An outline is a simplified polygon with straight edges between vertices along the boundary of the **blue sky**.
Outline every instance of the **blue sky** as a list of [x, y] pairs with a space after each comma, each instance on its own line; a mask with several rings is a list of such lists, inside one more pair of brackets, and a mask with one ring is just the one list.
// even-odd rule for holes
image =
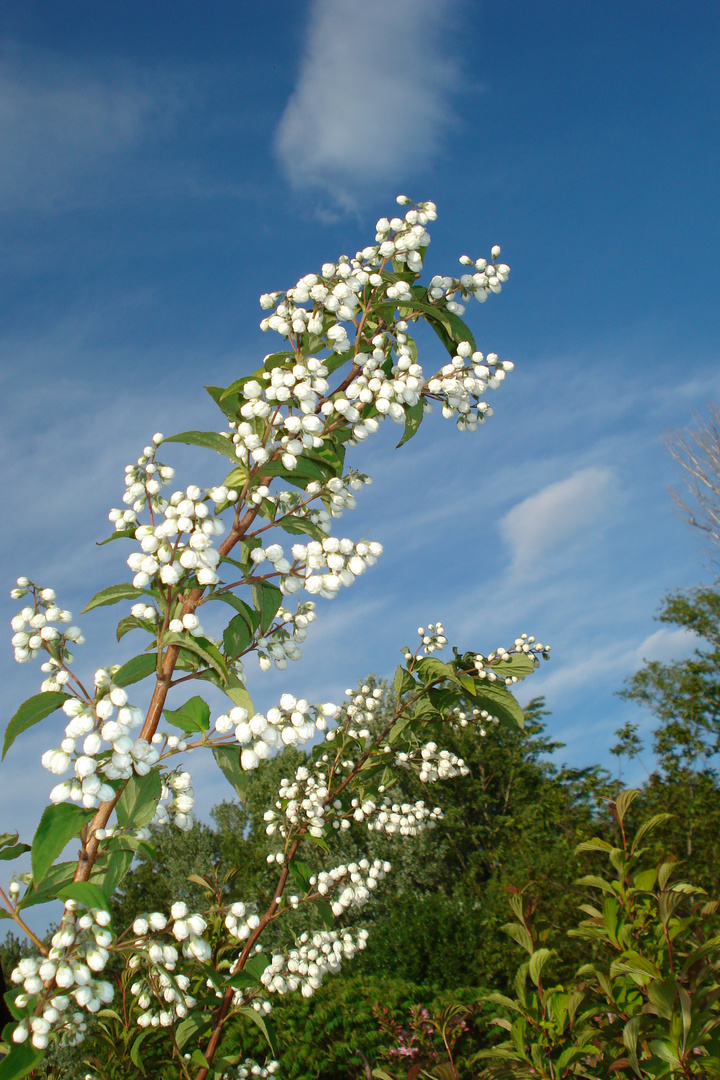
[[[485, 255], [496, 242], [513, 271], [502, 295], [468, 313], [480, 347], [516, 364], [494, 401], [495, 418], [472, 436], [433, 416], [412, 443], [396, 452], [394, 425], [357, 451], [357, 463], [376, 479], [342, 528], [383, 542], [386, 552], [377, 567], [333, 603], [321, 606], [301, 663], [268, 678], [252, 671], [258, 706], [287, 687], [316, 700], [330, 700], [371, 670], [388, 676], [418, 626], [441, 618], [452, 642], [486, 651], [526, 631], [553, 645], [553, 658], [524, 694], [547, 694], [551, 733], [568, 744], [560, 757], [575, 766], [607, 761], [613, 730], [629, 718], [647, 726], [650, 718], [613, 696], [644, 658], [685, 656], [693, 642], [652, 620], [663, 593], [710, 580], [694, 536], [674, 515], [666, 488], [681, 479], [660, 440], [720, 394], [718, 352], [718, 54], [720, 11], [715, 5], [642, 0], [599, 4], [425, 0], [323, 0], [265, 5], [124, 0], [123, 4], [25, 2], [4, 6], [0, 28], [0, 469], [6, 517], [0, 545], [5, 595], [21, 572], [54, 588], [75, 613], [98, 587], [128, 578], [123, 546], [95, 547], [108, 532], [107, 511], [121, 498], [123, 469], [154, 433], [221, 425], [202, 383], [225, 384], [254, 368], [273, 343], [259, 331], [259, 296], [373, 240], [375, 219], [393, 210], [397, 191], [439, 204], [426, 269], [454, 274], [459, 254]], [[53, 780], [38, 764], [57, 727], [51, 722], [14, 746], [3, 769], [2, 826], [30, 834]], [[81, 618], [88, 641], [76, 661], [87, 669], [128, 658], [133, 642], [112, 648], [117, 608]], [[0, 657], [3, 717], [39, 687], [38, 667], [13, 665], [9, 644]], [[166, 453], [183, 484], [217, 482], [223, 470], [212, 456], [178, 447]], [[209, 769], [193, 758], [199, 809], [204, 815], [221, 794]], [[19, 605], [0, 600], [8, 621]]]

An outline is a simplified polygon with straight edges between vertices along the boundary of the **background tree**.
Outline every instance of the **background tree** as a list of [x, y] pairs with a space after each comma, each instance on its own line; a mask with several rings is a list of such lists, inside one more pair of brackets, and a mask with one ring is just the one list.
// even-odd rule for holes
[[704, 533], [713, 550], [720, 548], [720, 407], [715, 403], [711, 403], [708, 408], [709, 417], [705, 419], [697, 413], [694, 418], [694, 426], [671, 433], [665, 440], [666, 447], [671, 455], [684, 469], [686, 483], [690, 496], [689, 502], [675, 489], [670, 489], [673, 499], [683, 516], [691, 526], [698, 528]]

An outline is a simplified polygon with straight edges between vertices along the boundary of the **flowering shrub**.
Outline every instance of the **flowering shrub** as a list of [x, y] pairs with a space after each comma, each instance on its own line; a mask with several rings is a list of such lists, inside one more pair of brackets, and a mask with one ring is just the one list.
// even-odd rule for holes
[[[42, 764], [57, 779], [30, 846], [9, 833], [0, 837], [3, 858], [30, 851], [31, 869], [0, 892], [7, 914], [32, 938], [39, 951], [16, 966], [7, 998], [14, 1020], [3, 1032], [10, 1052], [0, 1066], [1, 1080], [24, 1076], [39, 1064], [50, 1044], [82, 1041], [88, 1013], [111, 1019], [118, 988], [102, 974], [112, 957], [126, 964], [120, 987], [124, 1012], [137, 1026], [123, 1075], [152, 1055], [155, 1073], [165, 1064], [184, 1077], [271, 1075], [276, 1070], [224, 1053], [223, 1037], [228, 1018], [244, 1014], [274, 1043], [269, 1018], [273, 999], [295, 990], [310, 997], [326, 977], [368, 944], [366, 929], [342, 929], [343, 913], [369, 903], [392, 866], [382, 861], [333, 865], [332, 836], [354, 826], [407, 837], [433, 826], [443, 813], [423, 800], [401, 803], [392, 794], [399, 771], [413, 769], [424, 784], [468, 772], [463, 760], [440, 747], [447, 728], [470, 727], [482, 735], [499, 723], [522, 724], [523, 716], [509, 688], [532, 671], [548, 650], [526, 634], [487, 655], [455, 649], [447, 663], [433, 655], [448, 644], [440, 622], [420, 629], [417, 649], [405, 648], [393, 682], [394, 702], [387, 724], [371, 732], [381, 692], [364, 685], [344, 702], [315, 704], [286, 692], [265, 714], [255, 710], [248, 690], [250, 658], [264, 671], [296, 661], [316, 615], [316, 599], [291, 600], [295, 593], [330, 600], [377, 562], [382, 545], [333, 534], [333, 528], [371, 478], [346, 465], [346, 451], [375, 433], [386, 416], [404, 428], [400, 446], [414, 435], [435, 401], [461, 431], [474, 431], [493, 414], [483, 395], [499, 387], [513, 364], [479, 351], [462, 317], [464, 300], [499, 292], [510, 271], [493, 247], [490, 260], [461, 257], [465, 273], [419, 281], [436, 207], [399, 198], [406, 217], [379, 220], [374, 244], [302, 278], [286, 291], [262, 295], [263, 330], [281, 335], [283, 348], [267, 355], [259, 369], [224, 388], [207, 388], [225, 416], [224, 430], [156, 434], [126, 471], [123, 507], [111, 509], [112, 537], [137, 545], [127, 560], [133, 579], [101, 590], [83, 609], [132, 601], [116, 630], [118, 639], [138, 630], [150, 643], [123, 666], [107, 665], [81, 681], [73, 666], [75, 649], [86, 639], [50, 589], [21, 576], [12, 595], [24, 605], [12, 621], [17, 662], [41, 659], [42, 691], [21, 705], [5, 731], [3, 758], [19, 734], [60, 709], [68, 718], [63, 741], [42, 754]], [[283, 781], [265, 816], [269, 864], [277, 870], [277, 884], [264, 911], [250, 898], [219, 891], [201, 912], [172, 901], [168, 911], [138, 912], [129, 928], [111, 927], [108, 901], [149, 839], [149, 823], [192, 829], [193, 785], [181, 755], [205, 747], [241, 797], [249, 774], [281, 747], [316, 743], [308, 762]], [[172, 442], [207, 448], [230, 460], [230, 470], [221, 485], [171, 490], [175, 470], [158, 458]], [[60, 928], [46, 949], [24, 922], [25, 908], [57, 898], [65, 904]], [[426, 321], [447, 349], [450, 360], [428, 379], [409, 328]], [[292, 946], [266, 956], [262, 936], [281, 919], [290, 936], [298, 909], [313, 911], [317, 929], [298, 933]], [[190, 682], [212, 684], [226, 693], [228, 710], [215, 717], [199, 694], [168, 708], [170, 691]], [[220, 641], [203, 629], [204, 605], [218, 602], [232, 611]], [[151, 703], [144, 711], [132, 703], [129, 686], [152, 679]], [[315, 847], [327, 855], [327, 868], [314, 874], [301, 857]], [[72, 838], [80, 840], [78, 861], [55, 861]], [[99, 1061], [91, 1077], [111, 1074]], [[290, 534], [289, 551], [276, 537]]]

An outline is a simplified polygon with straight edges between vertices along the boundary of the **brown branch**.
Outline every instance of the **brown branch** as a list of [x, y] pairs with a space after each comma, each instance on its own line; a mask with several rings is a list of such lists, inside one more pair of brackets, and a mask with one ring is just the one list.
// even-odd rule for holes
[[[158, 727], [172, 681], [172, 677], [181, 646], [171, 645], [166, 649], [151, 700], [139, 737], [150, 744]], [[89, 880], [94, 865], [98, 858], [100, 842], [95, 834], [97, 830], [105, 828], [125, 786], [123, 785], [113, 799], [100, 804], [88, 830], [89, 838], [82, 848], [73, 880], [77, 882]], [[236, 522], [225, 540], [218, 549], [220, 556], [227, 555], [245, 534], [258, 512], [256, 507], [252, 507]], [[199, 587], [192, 590], [183, 603], [181, 616], [195, 611], [203, 597], [204, 589]]]
[[[257, 927], [249, 937], [238, 959], [229, 971], [232, 976], [243, 968], [255, 944], [267, 925], [274, 918], [289, 875], [289, 866], [297, 851], [300, 840], [295, 840], [291, 846], [287, 856], [271, 903]], [[213, 1032], [204, 1054], [209, 1067], [211, 1066], [221, 1038], [223, 1026], [230, 1010], [235, 992], [234, 987], [228, 987], [214, 1020]], [[206, 1080], [210, 1068], [202, 1066], [196, 1075], [195, 1080]]]

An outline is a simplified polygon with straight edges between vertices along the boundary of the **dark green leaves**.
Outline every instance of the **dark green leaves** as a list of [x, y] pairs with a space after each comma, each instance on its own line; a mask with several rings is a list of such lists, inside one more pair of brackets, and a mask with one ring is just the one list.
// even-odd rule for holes
[[244, 968], [228, 979], [224, 984], [239, 989], [249, 986], [261, 986], [260, 977], [271, 961], [267, 955], [259, 954], [249, 958], [246, 962]]
[[143, 595], [143, 590], [135, 588], [131, 583], [123, 583], [116, 585], [107, 587], [99, 592], [86, 604], [81, 613], [85, 613], [97, 607], [111, 605], [125, 599], [133, 599]]
[[260, 615], [260, 628], [263, 633], [269, 628], [278, 609], [282, 605], [283, 595], [278, 587], [266, 581], [261, 581], [254, 584], [252, 588], [253, 602]]
[[226, 656], [235, 658], [240, 656], [252, 642], [254, 632], [244, 615], [239, 614], [230, 621], [223, 634], [223, 642]]
[[227, 457], [234, 462], [237, 462], [234, 444], [230, 440], [215, 432], [201, 431], [187, 431], [165, 438], [163, 442], [168, 443], [174, 442], [211, 449]]
[[396, 693], [401, 696], [416, 689], [417, 685], [411, 674], [405, 668], [400, 665], [396, 670], [392, 686]]
[[405, 429], [402, 437], [396, 448], [398, 448], [410, 440], [416, 433], [422, 421], [424, 413], [422, 399], [414, 405], [405, 407]]
[[82, 827], [94, 817], [95, 811], [84, 809], [68, 803], [59, 803], [47, 807], [43, 813], [34, 837], [31, 852], [31, 861], [33, 880], [36, 886], [41, 883], [46, 873], [71, 839], [80, 834]]
[[187, 701], [177, 710], [164, 710], [165, 720], [187, 733], [207, 731], [209, 729], [210, 707], [201, 697], [195, 696]]
[[250, 1007], [242, 1007], [237, 1010], [238, 1014], [245, 1015], [259, 1027], [270, 1047], [273, 1057], [277, 1058], [278, 1054], [275, 1041], [274, 1032], [268, 1019]]
[[39, 722], [61, 707], [64, 702], [72, 696], [61, 692], [48, 692], [36, 695], [25, 701], [8, 723], [5, 733], [3, 747], [2, 758], [20, 733]]
[[25, 893], [19, 906], [23, 909], [50, 901], [56, 897], [59, 890], [72, 882], [77, 866], [77, 860], [53, 864], [45, 874], [41, 883], [34, 883]]
[[249, 775], [241, 766], [240, 760], [241, 750], [240, 746], [234, 745], [230, 745], [223, 747], [214, 747], [212, 753], [219, 767], [242, 801], [245, 797]]
[[113, 682], [116, 686], [123, 687], [144, 679], [155, 672], [157, 667], [157, 653], [153, 652], [139, 655], [126, 662], [113, 677]]
[[18, 843], [18, 832], [14, 833], [5, 833], [0, 835], [0, 860], [5, 861], [11, 861], [30, 849], [29, 845], [22, 843]]
[[116, 810], [118, 822], [121, 827], [141, 828], [150, 822], [154, 815], [156, 806], [161, 794], [161, 780], [158, 772], [152, 770], [144, 776], [134, 775], [128, 780], [117, 802]]
[[21, 1044], [13, 1043], [10, 1031], [12, 1025], [7, 1025], [3, 1032], [4, 1038], [6, 1030], [10, 1050], [0, 1063], [0, 1080], [19, 1080], [27, 1075], [40, 1064], [45, 1055], [45, 1051], [35, 1049], [28, 1040]]

